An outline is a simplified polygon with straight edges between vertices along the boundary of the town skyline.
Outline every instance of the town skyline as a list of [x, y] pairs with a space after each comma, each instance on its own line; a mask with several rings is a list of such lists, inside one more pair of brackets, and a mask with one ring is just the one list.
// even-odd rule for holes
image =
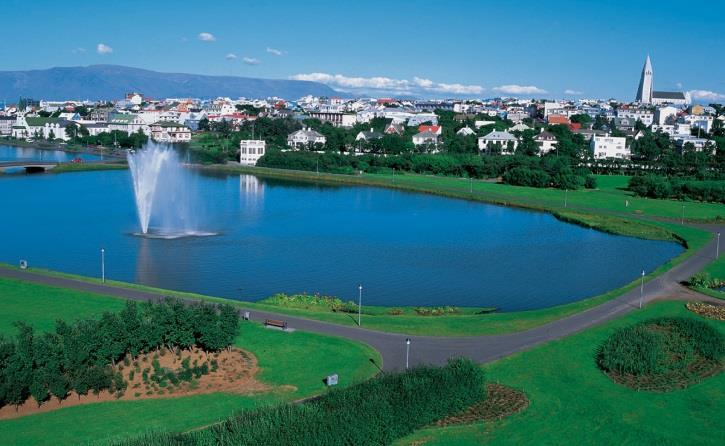
[[[397, 14], [384, 14], [383, 4], [345, 5], [345, 10], [329, 15], [329, 1], [300, 4], [259, 1], [242, 5], [220, 2], [200, 8], [173, 2], [158, 2], [150, 6], [128, 1], [121, 5], [85, 4], [81, 9], [88, 17], [126, 17], [130, 19], [110, 22], [106, 20], [83, 22], [83, 33], [55, 32], [53, 40], [28, 31], [21, 18], [33, 16], [38, 27], [57, 30], [64, 23], [77, 23], [77, 11], [64, 10], [62, 6], [43, 1], [30, 4], [12, 0], [7, 9], [7, 33], [23, 36], [28, 46], [40, 49], [31, 53], [21, 50], [25, 45], [7, 46], [0, 50], [5, 70], [41, 69], [59, 66], [120, 65], [165, 72], [319, 81], [339, 91], [357, 95], [437, 97], [490, 97], [613, 98], [633, 101], [644, 57], [651, 55], [658, 89], [690, 92], [696, 102], [721, 101], [725, 96], [722, 61], [709, 56], [711, 48], [721, 47], [723, 37], [701, 31], [722, 22], [725, 8], [716, 4], [705, 14], [677, 10], [677, 19], [686, 33], [664, 33], [663, 22], [670, 28], [675, 12], [664, 3], [654, 11], [643, 5], [627, 6], [627, 16], [612, 5], [579, 4], [574, 8], [525, 4], [526, 14], [515, 15], [516, 4], [479, 5], [468, 2], [457, 2], [455, 7], [431, 15], [425, 4], [402, 9], [414, 30], [402, 25]], [[691, 64], [683, 64], [683, 53], [693, 60], [708, 60], [708, 70], [693, 70]], [[311, 23], [309, 33], [293, 32], [298, 21]], [[314, 21], [315, 15], [325, 12], [326, 22], [320, 25]], [[194, 22], [183, 21], [193, 7]], [[596, 21], [582, 20], [582, 17], [597, 17]], [[165, 20], [148, 21], [155, 16]]]

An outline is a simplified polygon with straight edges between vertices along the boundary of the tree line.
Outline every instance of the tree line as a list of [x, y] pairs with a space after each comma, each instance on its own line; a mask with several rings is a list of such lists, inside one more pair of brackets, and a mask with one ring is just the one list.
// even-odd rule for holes
[[23, 322], [15, 323], [19, 333], [13, 338], [0, 336], [0, 407], [7, 405], [20, 406], [31, 396], [39, 405], [53, 396], [62, 401], [73, 391], [80, 395], [110, 390], [120, 397], [126, 389], [126, 383], [120, 373], [114, 371], [113, 366], [128, 355], [132, 357], [164, 347], [173, 350], [197, 346], [205, 351], [218, 351], [231, 345], [238, 332], [239, 314], [231, 305], [199, 303], [187, 305], [176, 299], [168, 299], [155, 303], [138, 304], [128, 300], [124, 309], [118, 313], [104, 312], [100, 318], [79, 320], [73, 323], [57, 320], [54, 332], [36, 333], [32, 327]]

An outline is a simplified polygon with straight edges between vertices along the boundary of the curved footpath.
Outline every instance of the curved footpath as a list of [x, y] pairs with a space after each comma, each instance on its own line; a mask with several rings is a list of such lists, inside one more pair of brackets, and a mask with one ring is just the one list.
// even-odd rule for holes
[[[416, 336], [388, 333], [300, 318], [275, 313], [250, 310], [252, 320], [279, 319], [287, 320], [289, 328], [337, 336], [366, 343], [379, 351], [383, 359], [383, 369], [387, 371], [403, 369], [406, 362], [406, 339], [411, 338], [409, 362], [411, 366], [418, 364], [443, 364], [451, 357], [466, 356], [480, 363], [489, 362], [552, 340], [564, 337], [625, 314], [639, 307], [640, 291], [638, 286], [619, 297], [592, 308], [529, 330], [509, 334], [468, 337], [446, 337]], [[678, 265], [645, 284], [643, 302], [689, 294], [680, 284], [702, 269], [715, 258], [716, 238], [714, 237], [709, 243]], [[156, 300], [166, 295], [128, 288], [104, 285], [67, 278], [50, 276], [21, 270], [0, 268], [0, 277], [136, 300]], [[714, 232], [725, 232], [725, 224], [712, 225], [695, 225], [699, 228]]]

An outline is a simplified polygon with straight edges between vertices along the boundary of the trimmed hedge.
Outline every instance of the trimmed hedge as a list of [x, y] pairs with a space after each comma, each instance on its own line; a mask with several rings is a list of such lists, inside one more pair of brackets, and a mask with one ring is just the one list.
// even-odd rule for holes
[[708, 202], [714, 202], [725, 203], [725, 181], [721, 180], [699, 180], [688, 178], [674, 178], [652, 175], [633, 176], [629, 183], [629, 189], [639, 196], [653, 198], [668, 198], [685, 199]]
[[421, 367], [399, 374], [385, 374], [363, 383], [343, 389], [335, 389], [315, 400], [302, 404], [290, 404], [244, 412], [217, 425], [198, 431], [181, 434], [150, 434], [140, 438], [119, 443], [126, 446], [149, 445], [293, 445], [310, 444], [326, 446], [339, 445], [386, 445], [418, 429], [466, 409], [486, 397], [485, 383], [482, 370], [470, 360], [458, 359], [441, 368]]

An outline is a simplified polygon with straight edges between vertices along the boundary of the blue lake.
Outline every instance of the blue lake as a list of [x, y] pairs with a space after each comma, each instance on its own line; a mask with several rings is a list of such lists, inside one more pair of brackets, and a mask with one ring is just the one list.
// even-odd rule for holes
[[79, 158], [85, 161], [92, 161], [101, 159], [101, 157], [96, 155], [84, 153], [73, 153], [60, 150], [52, 150], [21, 147], [16, 147], [0, 145], [0, 162], [11, 161], [39, 161], [62, 162], [69, 162], [74, 159]]
[[558, 221], [548, 214], [378, 188], [329, 186], [261, 179], [246, 175], [195, 175], [194, 182], [197, 215], [204, 230], [219, 232], [217, 236], [169, 240], [142, 238], [131, 235], [139, 230], [129, 171], [100, 171], [74, 173], [0, 176], [0, 261], [14, 264], [25, 258], [30, 265], [96, 277], [100, 275], [100, 248], [105, 247], [107, 278], [166, 288], [246, 300], [257, 300], [279, 292], [319, 293], [357, 300], [358, 283], [363, 285], [363, 303], [381, 305], [427, 305], [494, 306], [506, 311], [544, 308], [593, 296], [624, 285], [682, 252], [680, 245], [611, 235]]

